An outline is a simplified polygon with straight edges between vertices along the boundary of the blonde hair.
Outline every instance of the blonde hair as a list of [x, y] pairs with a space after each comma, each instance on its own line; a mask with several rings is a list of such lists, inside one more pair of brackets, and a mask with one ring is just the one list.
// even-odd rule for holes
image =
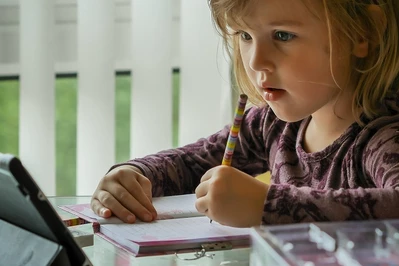
[[[398, 24], [399, 18], [399, 0], [319, 0], [323, 5], [330, 38], [330, 54], [332, 58], [332, 48], [333, 38], [345, 38], [354, 45], [360, 39], [369, 41], [369, 51], [367, 57], [353, 59], [351, 78], [356, 83], [353, 95], [352, 110], [359, 124], [362, 124], [357, 110], [361, 109], [369, 120], [383, 113], [382, 100], [391, 94], [398, 94], [399, 58], [399, 28]], [[236, 83], [241, 91], [248, 95], [251, 102], [256, 105], [264, 104], [264, 101], [250, 81], [245, 71], [241, 58], [238, 42], [238, 36], [233, 36], [229, 30], [229, 25], [240, 25], [244, 22], [240, 19], [248, 13], [248, 4], [257, 0], [208, 0], [214, 21], [223, 39], [232, 60]], [[386, 18], [386, 23], [371, 16], [369, 10], [371, 4], [379, 7], [382, 14]]]

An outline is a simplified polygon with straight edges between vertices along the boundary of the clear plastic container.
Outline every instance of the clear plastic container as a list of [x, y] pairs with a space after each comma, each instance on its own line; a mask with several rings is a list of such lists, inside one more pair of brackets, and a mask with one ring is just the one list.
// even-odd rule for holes
[[252, 243], [250, 261], [251, 266], [279, 265], [286, 266], [333, 266], [337, 265], [344, 266], [399, 266], [399, 220], [382, 220], [380, 221], [370, 221], [327, 223], [294, 224], [282, 226], [265, 226], [255, 227], [251, 229], [251, 237]]

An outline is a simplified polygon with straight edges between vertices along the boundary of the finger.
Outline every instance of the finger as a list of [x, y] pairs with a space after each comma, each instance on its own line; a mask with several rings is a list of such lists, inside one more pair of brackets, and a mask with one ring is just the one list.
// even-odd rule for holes
[[136, 185], [133, 189], [134, 193], [132, 196], [132, 192], [127, 190], [124, 188], [114, 192], [115, 198], [127, 209], [142, 221], [144, 221], [149, 222], [153, 220], [153, 216], [151, 212], [142, 205], [138, 199], [142, 197], [139, 192], [142, 189]]
[[131, 170], [135, 172], [135, 174], [134, 175], [137, 181], [140, 185], [143, 188], [144, 192], [150, 200], [151, 202], [152, 200], [152, 185], [148, 178], [145, 177], [140, 170], [135, 167], [134, 166]]
[[[147, 197], [149, 201], [147, 202], [152, 202], [152, 185], [149, 179], [142, 175], [143, 174], [138, 174], [137, 181], [140, 185], [141, 186], [144, 193]], [[152, 204], [151, 205], [152, 207]]]
[[121, 178], [120, 182], [123, 188], [120, 191], [113, 193], [122, 204], [133, 213], [142, 221], [152, 221], [156, 216], [156, 212], [153, 206], [151, 201], [144, 192], [144, 191], [139, 182], [134, 178], [128, 177], [130, 178]]
[[206, 197], [201, 197], [196, 200], [195, 205], [196, 209], [201, 213], [206, 213], [208, 210], [208, 198]]
[[209, 188], [209, 182], [203, 182], [199, 184], [195, 190], [196, 197], [199, 198], [206, 196], [208, 192]]
[[138, 182], [142, 188], [144, 193], [146, 196], [148, 200], [147, 200], [144, 198], [141, 202], [139, 199], [139, 201], [146, 209], [150, 211], [153, 216], [153, 218], [154, 220], [157, 216], [157, 212], [152, 203], [152, 185], [148, 178], [144, 177], [143, 175], [139, 175], [139, 176], [137, 179]]
[[[97, 195], [97, 198], [99, 202], [103, 205], [103, 207], [107, 208], [112, 211], [112, 213], [123, 221], [127, 223], [134, 223], [136, 220], [136, 216], [129, 210], [117, 199], [112, 195], [116, 195], [115, 191], [109, 191], [111, 192], [103, 191], [99, 191]], [[124, 188], [120, 186], [119, 187], [120, 190], [124, 190]], [[127, 190], [124, 194], [128, 194]], [[101, 213], [101, 209], [100, 212], [97, 213]]]
[[151, 182], [147, 178], [140, 174], [139, 175], [137, 178], [137, 181], [140, 185], [142, 188], [144, 193], [151, 202], [152, 200], [152, 186]]
[[200, 181], [201, 183], [206, 181], [210, 179], [212, 177], [214, 170], [212, 170], [215, 168], [213, 168], [209, 170], [202, 176], [202, 177]]
[[111, 210], [103, 206], [96, 198], [92, 198], [91, 203], [91, 208], [94, 212], [95, 213], [100, 216], [104, 218], [109, 218], [112, 214]]

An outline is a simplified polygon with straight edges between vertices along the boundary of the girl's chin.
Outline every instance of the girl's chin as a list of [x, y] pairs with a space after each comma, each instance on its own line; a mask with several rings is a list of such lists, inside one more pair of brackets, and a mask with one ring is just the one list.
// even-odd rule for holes
[[296, 113], [292, 110], [288, 110], [288, 109], [283, 110], [279, 107], [275, 106], [274, 107], [272, 102], [269, 102], [268, 104], [273, 111], [277, 118], [285, 122], [292, 123], [300, 121], [308, 117], [309, 116], [301, 116]]

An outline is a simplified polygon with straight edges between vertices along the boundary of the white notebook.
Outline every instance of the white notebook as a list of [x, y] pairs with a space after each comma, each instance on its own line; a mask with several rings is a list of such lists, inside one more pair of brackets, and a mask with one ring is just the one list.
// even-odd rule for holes
[[211, 224], [209, 219], [197, 211], [194, 204], [196, 199], [194, 194], [183, 195], [153, 198], [153, 204], [157, 211], [158, 215], [157, 220], [150, 223], [138, 221], [134, 224], [127, 224], [115, 217], [105, 219], [96, 215], [90, 208], [89, 204], [84, 204], [60, 206], [61, 208], [93, 223], [94, 232], [114, 244], [136, 255], [144, 255], [164, 253], [186, 250], [201, 249], [201, 245], [206, 243], [221, 242], [227, 242], [233, 246], [249, 246], [249, 228], [236, 228], [222, 225], [214, 221]]

